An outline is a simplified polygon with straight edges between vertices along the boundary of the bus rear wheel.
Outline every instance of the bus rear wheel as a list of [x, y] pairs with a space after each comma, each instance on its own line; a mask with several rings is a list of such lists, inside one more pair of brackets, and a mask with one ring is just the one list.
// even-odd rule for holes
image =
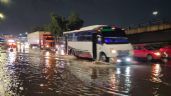
[[75, 51], [73, 49], [71, 52], [71, 55], [76, 56]]
[[101, 53], [99, 59], [99, 61], [106, 62], [108, 62], [108, 60], [107, 56], [103, 53]]
[[68, 50], [68, 55], [72, 55], [72, 50], [70, 50], [72, 49]]

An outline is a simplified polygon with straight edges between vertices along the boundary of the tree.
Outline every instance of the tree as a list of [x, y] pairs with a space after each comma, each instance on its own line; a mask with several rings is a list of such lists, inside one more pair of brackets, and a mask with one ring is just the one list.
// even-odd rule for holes
[[83, 25], [84, 21], [79, 17], [79, 15], [73, 12], [73, 14], [72, 12], [68, 18], [68, 21], [66, 27], [67, 25], [67, 30], [73, 30], [80, 29]]
[[62, 36], [63, 35], [63, 31], [67, 30], [66, 29], [66, 21], [64, 17], [56, 15], [57, 14], [52, 14], [51, 16], [51, 20], [49, 25], [48, 28], [50, 32], [53, 32], [51, 33], [55, 36]]
[[66, 22], [67, 22], [64, 17], [56, 15], [57, 14], [51, 14], [51, 20], [49, 26], [48, 24], [48, 29], [51, 33], [52, 31], [53, 36], [54, 34], [55, 40], [55, 44], [58, 40], [58, 37], [61, 37], [62, 36], [64, 31], [66, 31]]
[[45, 27], [43, 26], [36, 26], [38, 27], [33, 27], [31, 30], [31, 32], [42, 31], [46, 31]]

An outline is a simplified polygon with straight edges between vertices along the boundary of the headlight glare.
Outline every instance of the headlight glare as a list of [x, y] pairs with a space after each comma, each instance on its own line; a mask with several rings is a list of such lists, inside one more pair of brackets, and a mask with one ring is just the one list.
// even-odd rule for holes
[[162, 55], [161, 54], [160, 52], [155, 52], [154, 54], [158, 56]]
[[129, 62], [133, 59], [130, 58], [126, 58], [126, 61]]
[[117, 52], [116, 50], [112, 49], [111, 48], [111, 52], [114, 54], [118, 53]]

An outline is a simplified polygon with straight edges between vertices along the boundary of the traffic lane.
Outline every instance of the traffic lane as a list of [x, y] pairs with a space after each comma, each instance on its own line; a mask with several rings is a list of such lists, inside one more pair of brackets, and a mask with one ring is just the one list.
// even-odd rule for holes
[[[159, 64], [152, 64], [142, 63], [138, 62], [138, 64], [126, 65], [113, 65], [97, 64], [93, 62], [81, 59], [72, 58], [68, 58], [68, 55], [64, 58], [60, 56], [56, 56], [54, 52], [36, 50], [34, 51], [29, 51], [29, 53], [14, 53], [16, 52], [4, 53], [3, 59], [4, 58], [3, 62], [1, 66], [4, 70], [0, 70], [2, 75], [0, 75], [2, 79], [1, 85], [0, 87], [4, 89], [7, 93], [1, 94], [3, 96], [10, 94], [9, 96], [23, 95], [26, 96], [37, 95], [35, 96], [60, 95], [68, 96], [75, 95], [89, 95], [93, 96], [97, 95], [102, 96], [114, 96], [112, 95], [121, 96], [126, 96], [131, 95], [140, 96], [156, 94], [163, 95], [170, 95], [169, 91], [170, 89], [170, 77], [169, 72], [170, 68], [166, 66], [164, 67]], [[5, 92], [1, 90], [1, 93]]]
[[0, 88], [3, 90], [0, 90], [0, 96], [28, 96], [50, 96], [59, 95], [68, 96], [68, 94], [76, 95], [77, 94], [77, 90], [82, 88], [82, 83], [73, 76], [67, 69], [65, 65], [67, 64], [65, 61], [55, 57], [52, 52], [44, 51], [37, 50], [29, 53], [18, 53], [14, 50], [13, 52], [9, 51], [2, 56], [2, 53], [1, 55], [4, 59], [0, 66], [1, 66], [0, 75], [1, 80], [0, 83]]
[[132, 73], [131, 76], [133, 80], [132, 81], [134, 86], [132, 88], [132, 95], [136, 95], [140, 96], [147, 95], [151, 96], [152, 95], [170, 96], [171, 94], [170, 90], [171, 90], [171, 74], [170, 70], [171, 70], [170, 64], [167, 63], [167, 64], [151, 62], [152, 63], [140, 63], [137, 65], [132, 66], [131, 71], [132, 69]]
[[86, 85], [92, 86], [92, 85], [104, 90], [106, 94], [109, 93], [108, 95], [110, 94], [119, 95], [117, 94], [124, 95], [143, 96], [160, 95], [167, 96], [171, 95], [171, 91], [170, 93], [171, 87], [171, 71], [170, 73], [171, 68], [165, 65], [168, 65], [166, 64], [161, 64], [153, 62], [151, 63], [142, 62], [138, 62], [134, 64], [128, 65], [113, 65], [113, 67], [110, 65], [105, 65], [107, 66], [101, 65], [96, 66], [92, 65], [86, 63], [88, 63], [87, 61], [83, 62], [85, 60], [74, 60], [76, 61], [71, 61], [71, 72], [77, 76], [77, 78], [79, 78], [86, 83]]
[[[54, 52], [37, 50], [37, 49], [33, 51], [29, 51], [29, 53], [23, 51], [23, 52], [12, 51], [8, 50], [8, 51], [5, 58], [2, 68], [0, 77], [2, 82], [0, 82], [1, 83], [0, 88], [3, 89], [0, 93], [1, 96], [23, 96], [21, 95], [28, 96], [52, 96], [56, 95], [63, 96], [68, 96], [87, 95], [91, 95], [89, 96], [95, 95], [112, 94], [117, 94], [115, 93], [111, 93], [107, 92], [104, 88], [100, 88], [92, 83], [91, 85], [86, 85], [85, 81], [86, 79], [82, 81], [82, 80], [76, 77], [77, 74], [73, 74], [70, 69], [71, 68], [67, 68], [70, 66], [70, 63], [65, 60], [60, 57], [56, 56]], [[76, 71], [80, 72], [80, 69]]]

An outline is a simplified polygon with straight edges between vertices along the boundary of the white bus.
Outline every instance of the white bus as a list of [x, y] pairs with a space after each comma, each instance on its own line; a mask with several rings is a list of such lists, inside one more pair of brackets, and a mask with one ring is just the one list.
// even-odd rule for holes
[[105, 62], [119, 62], [117, 63], [126, 62], [130, 62], [133, 54], [133, 48], [131, 44], [129, 42], [126, 36], [125, 31], [120, 28], [115, 27], [111, 26], [103, 25], [94, 25], [92, 26], [84, 27], [78, 30], [64, 32], [64, 36], [66, 37], [66, 46], [68, 46], [68, 53], [73, 55], [77, 57], [88, 58], [90, 58], [94, 60], [97, 60]]

